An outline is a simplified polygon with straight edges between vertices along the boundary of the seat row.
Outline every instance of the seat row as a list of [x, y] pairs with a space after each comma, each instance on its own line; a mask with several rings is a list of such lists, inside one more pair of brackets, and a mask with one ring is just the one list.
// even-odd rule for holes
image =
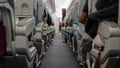
[[47, 40], [43, 40], [41, 37], [41, 26], [36, 26], [36, 24], [35, 17], [28, 17], [20, 18], [16, 17], [15, 19], [15, 9], [14, 0], [0, 0], [0, 68], [36, 68], [40, 66], [41, 62], [42, 56], [44, 56], [44, 42], [49, 42], [46, 45], [52, 42], [51, 40], [54, 38], [54, 28], [50, 28], [46, 30], [46, 31], [48, 35], [45, 36], [47, 36]]

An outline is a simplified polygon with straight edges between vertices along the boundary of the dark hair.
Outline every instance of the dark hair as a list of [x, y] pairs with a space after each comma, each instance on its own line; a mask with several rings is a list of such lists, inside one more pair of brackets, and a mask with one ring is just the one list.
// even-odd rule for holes
[[46, 12], [44, 9], [44, 13], [42, 17], [44, 19], [46, 16], [47, 18]]

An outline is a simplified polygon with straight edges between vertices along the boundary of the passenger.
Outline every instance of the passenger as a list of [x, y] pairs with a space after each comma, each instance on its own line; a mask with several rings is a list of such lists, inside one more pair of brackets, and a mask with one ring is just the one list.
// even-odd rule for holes
[[109, 21], [113, 21], [117, 23], [118, 21], [118, 5], [119, 1], [118, 3], [119, 0], [97, 0], [96, 4], [95, 5], [95, 6], [97, 10], [97, 12], [91, 13], [92, 14], [88, 15], [88, 0], [86, 0], [86, 2], [83, 9], [82, 13], [80, 17], [80, 22], [84, 24], [85, 24], [85, 30], [92, 38], [96, 38], [95, 37], [97, 33], [98, 26], [98, 22], [105, 21], [103, 20]]
[[51, 26], [52, 24], [52, 19], [49, 13], [47, 16], [47, 22], [48, 26]]
[[[71, 29], [69, 33], [71, 38], [74, 36], [74, 29]], [[72, 27], [73, 21], [73, 19], [70, 19], [72, 20], [68, 23], [72, 23], [68, 26]]]
[[[64, 18], [63, 27], [67, 27], [67, 21], [68, 17], [67, 16]], [[66, 34], [65, 33], [64, 36], [64, 41], [62, 42], [67, 43], [68, 38]], [[66, 29], [63, 31], [66, 33]]]
[[47, 21], [47, 19], [46, 12], [44, 10], [43, 21], [43, 22], [41, 26], [41, 29], [42, 33], [41, 31], [42, 36], [41, 34], [43, 41], [44, 39], [44, 48], [46, 52], [47, 49], [47, 35], [46, 30], [48, 27], [48, 25], [46, 21]]
[[69, 27], [70, 27], [69, 36], [69, 40], [70, 48], [73, 44], [72, 38], [74, 35], [74, 29], [72, 29], [74, 20], [72, 19], [67, 22]]
[[[104, 20], [107, 21], [113, 21], [117, 23], [118, 19], [118, 2], [119, 4], [118, 0], [97, 0], [96, 4], [95, 5], [95, 6], [97, 10], [97, 11], [90, 14], [88, 8], [88, 2], [90, 1], [86, 0], [86, 2], [83, 8], [82, 15], [81, 13], [79, 21], [84, 24], [85, 24], [85, 29], [86, 33], [90, 35], [93, 39], [95, 38], [97, 34], [98, 26], [99, 22], [104, 21]], [[89, 62], [90, 58], [90, 53], [85, 51], [87, 51], [87, 48], [89, 48], [89, 46], [85, 46], [82, 48], [86, 53], [81, 52], [83, 53], [81, 54], [85, 54], [83, 56], [83, 58], [86, 58], [82, 60], [86, 62], [85, 63], [87, 62], [87, 66], [90, 67], [91, 67], [90, 64], [90, 60]], [[86, 45], [85, 42], [84, 44]]]

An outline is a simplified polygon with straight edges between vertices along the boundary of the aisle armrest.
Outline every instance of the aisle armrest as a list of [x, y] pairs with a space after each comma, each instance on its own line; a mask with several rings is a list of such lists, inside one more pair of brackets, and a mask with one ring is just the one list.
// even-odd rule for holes
[[114, 22], [108, 21], [102, 21], [104, 22], [100, 23], [98, 30], [98, 33], [106, 38], [115, 37], [120, 37], [120, 26]]
[[[100, 36], [99, 39], [102, 40], [100, 41], [104, 43], [100, 45], [96, 44], [98, 45], [94, 44], [91, 52], [94, 57], [98, 57], [97, 56], [99, 52], [99, 48], [102, 46], [104, 46], [104, 49], [102, 53], [101, 54], [101, 62], [102, 64], [106, 61], [108, 57], [112, 56], [116, 56], [120, 54], [120, 27], [117, 23], [109, 21], [104, 21], [100, 23], [99, 26], [98, 31], [98, 35]], [[97, 41], [98, 43], [98, 38]], [[96, 43], [95, 41], [94, 43]]]
[[17, 24], [16, 29], [16, 35], [28, 36], [33, 30], [35, 27], [35, 19], [33, 18], [26, 18], [22, 20]]

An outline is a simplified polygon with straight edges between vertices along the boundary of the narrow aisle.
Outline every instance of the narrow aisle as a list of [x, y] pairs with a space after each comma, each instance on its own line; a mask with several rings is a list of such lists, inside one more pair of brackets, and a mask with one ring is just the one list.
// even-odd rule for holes
[[47, 52], [42, 61], [42, 63], [40, 67], [41, 68], [80, 68], [79, 64], [78, 64], [77, 60], [71, 50], [66, 44], [62, 42], [63, 40], [63, 39], [60, 35], [56, 35], [58, 36], [55, 36], [55, 40], [52, 44], [52, 46], [51, 44], [49, 48], [48, 48]]

